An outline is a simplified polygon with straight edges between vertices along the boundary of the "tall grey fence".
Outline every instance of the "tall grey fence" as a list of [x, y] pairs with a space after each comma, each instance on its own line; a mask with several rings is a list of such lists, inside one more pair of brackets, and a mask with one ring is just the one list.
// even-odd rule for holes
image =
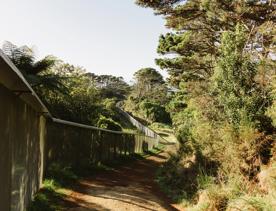
[[36, 94], [24, 78], [20, 72], [0, 50], [0, 151], [1, 155], [0, 164], [0, 211], [25, 211], [33, 196], [41, 186], [43, 178], [44, 172], [51, 163], [57, 162], [74, 167], [85, 167], [100, 162], [104, 162], [113, 160], [120, 156], [127, 156], [134, 153], [138, 153], [149, 150], [158, 144], [158, 140], [154, 137], [149, 136], [112, 131], [66, 121], [53, 118]]

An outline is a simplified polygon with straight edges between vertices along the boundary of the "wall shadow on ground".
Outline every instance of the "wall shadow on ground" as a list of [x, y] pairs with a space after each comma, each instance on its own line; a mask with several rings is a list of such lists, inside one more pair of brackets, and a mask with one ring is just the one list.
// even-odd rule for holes
[[124, 206], [136, 207], [148, 210], [156, 210], [156, 205], [166, 210], [178, 210], [171, 206], [172, 201], [166, 197], [164, 193], [160, 191], [158, 184], [154, 181], [155, 177], [155, 173], [159, 166], [161, 165], [160, 160], [164, 160], [165, 157], [161, 155], [156, 155], [156, 157], [153, 156], [148, 159], [139, 159], [128, 163], [116, 169], [100, 171], [95, 174], [91, 172], [92, 176], [86, 178], [81, 180], [72, 187], [76, 202], [76, 207], [80, 205], [87, 208], [97, 208], [97, 206], [92, 205], [98, 200], [101, 204], [103, 210], [108, 210], [102, 202], [112, 200], [120, 204], [124, 204]]

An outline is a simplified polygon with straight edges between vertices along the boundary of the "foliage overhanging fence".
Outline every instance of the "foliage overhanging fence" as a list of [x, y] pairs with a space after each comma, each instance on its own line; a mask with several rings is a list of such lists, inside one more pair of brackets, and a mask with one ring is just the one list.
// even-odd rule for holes
[[159, 141], [157, 142], [164, 144], [168, 144], [168, 142], [167, 140], [163, 138], [153, 130], [144, 125], [133, 117], [128, 113], [122, 109], [121, 109], [120, 105], [120, 101], [116, 106], [119, 112], [127, 118], [130, 123], [134, 126], [141, 132], [147, 136], [155, 139]]

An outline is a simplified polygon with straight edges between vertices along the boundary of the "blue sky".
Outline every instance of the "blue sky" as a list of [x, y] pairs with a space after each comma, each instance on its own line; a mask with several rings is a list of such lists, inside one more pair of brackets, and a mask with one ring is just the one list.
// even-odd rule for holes
[[[6, 40], [10, 41], [17, 45], [21, 45], [26, 44], [30, 46], [34, 46], [38, 57], [42, 57], [51, 54], [71, 64], [83, 67], [89, 71], [98, 74], [110, 74], [118, 76], [123, 76], [127, 81], [131, 80], [134, 72], [140, 68], [145, 67], [154, 67], [158, 69], [153, 60], [158, 56], [156, 52], [159, 34], [167, 32], [164, 26], [164, 20], [159, 16], [155, 16], [152, 10], [138, 7], [133, 0], [122, 0], [118, 1], [110, 0], [0, 0], [1, 8], [0, 16], [1, 20], [0, 35], [0, 43]], [[164, 71], [160, 72], [165, 75]]]

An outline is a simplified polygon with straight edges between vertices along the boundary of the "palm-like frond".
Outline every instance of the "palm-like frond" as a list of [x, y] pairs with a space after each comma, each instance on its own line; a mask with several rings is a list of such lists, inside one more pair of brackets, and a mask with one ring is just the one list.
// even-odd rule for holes
[[35, 89], [40, 86], [43, 86], [43, 88], [64, 94], [68, 93], [68, 88], [64, 85], [63, 81], [68, 78], [64, 77], [57, 77], [57, 75], [53, 74], [47, 74], [45, 75], [27, 75], [27, 80], [32, 81], [32, 87], [36, 88]]
[[3, 51], [11, 60], [15, 65], [22, 73], [24, 76], [33, 87], [37, 87], [41, 86], [46, 89], [60, 92], [65, 93], [67, 89], [63, 84], [64, 77], [60, 77], [58, 74], [49, 73], [50, 68], [54, 66], [56, 62], [56, 58], [52, 56], [48, 56], [39, 61], [35, 61], [35, 57], [32, 49], [27, 46], [23, 46], [19, 47], [15, 45], [10, 42], [5, 42], [2, 47]]
[[48, 56], [39, 61], [33, 64], [33, 68], [31, 70], [30, 74], [34, 74], [35, 75], [40, 73], [44, 71], [49, 69], [54, 66], [56, 62], [56, 58], [55, 58], [52, 56]]

